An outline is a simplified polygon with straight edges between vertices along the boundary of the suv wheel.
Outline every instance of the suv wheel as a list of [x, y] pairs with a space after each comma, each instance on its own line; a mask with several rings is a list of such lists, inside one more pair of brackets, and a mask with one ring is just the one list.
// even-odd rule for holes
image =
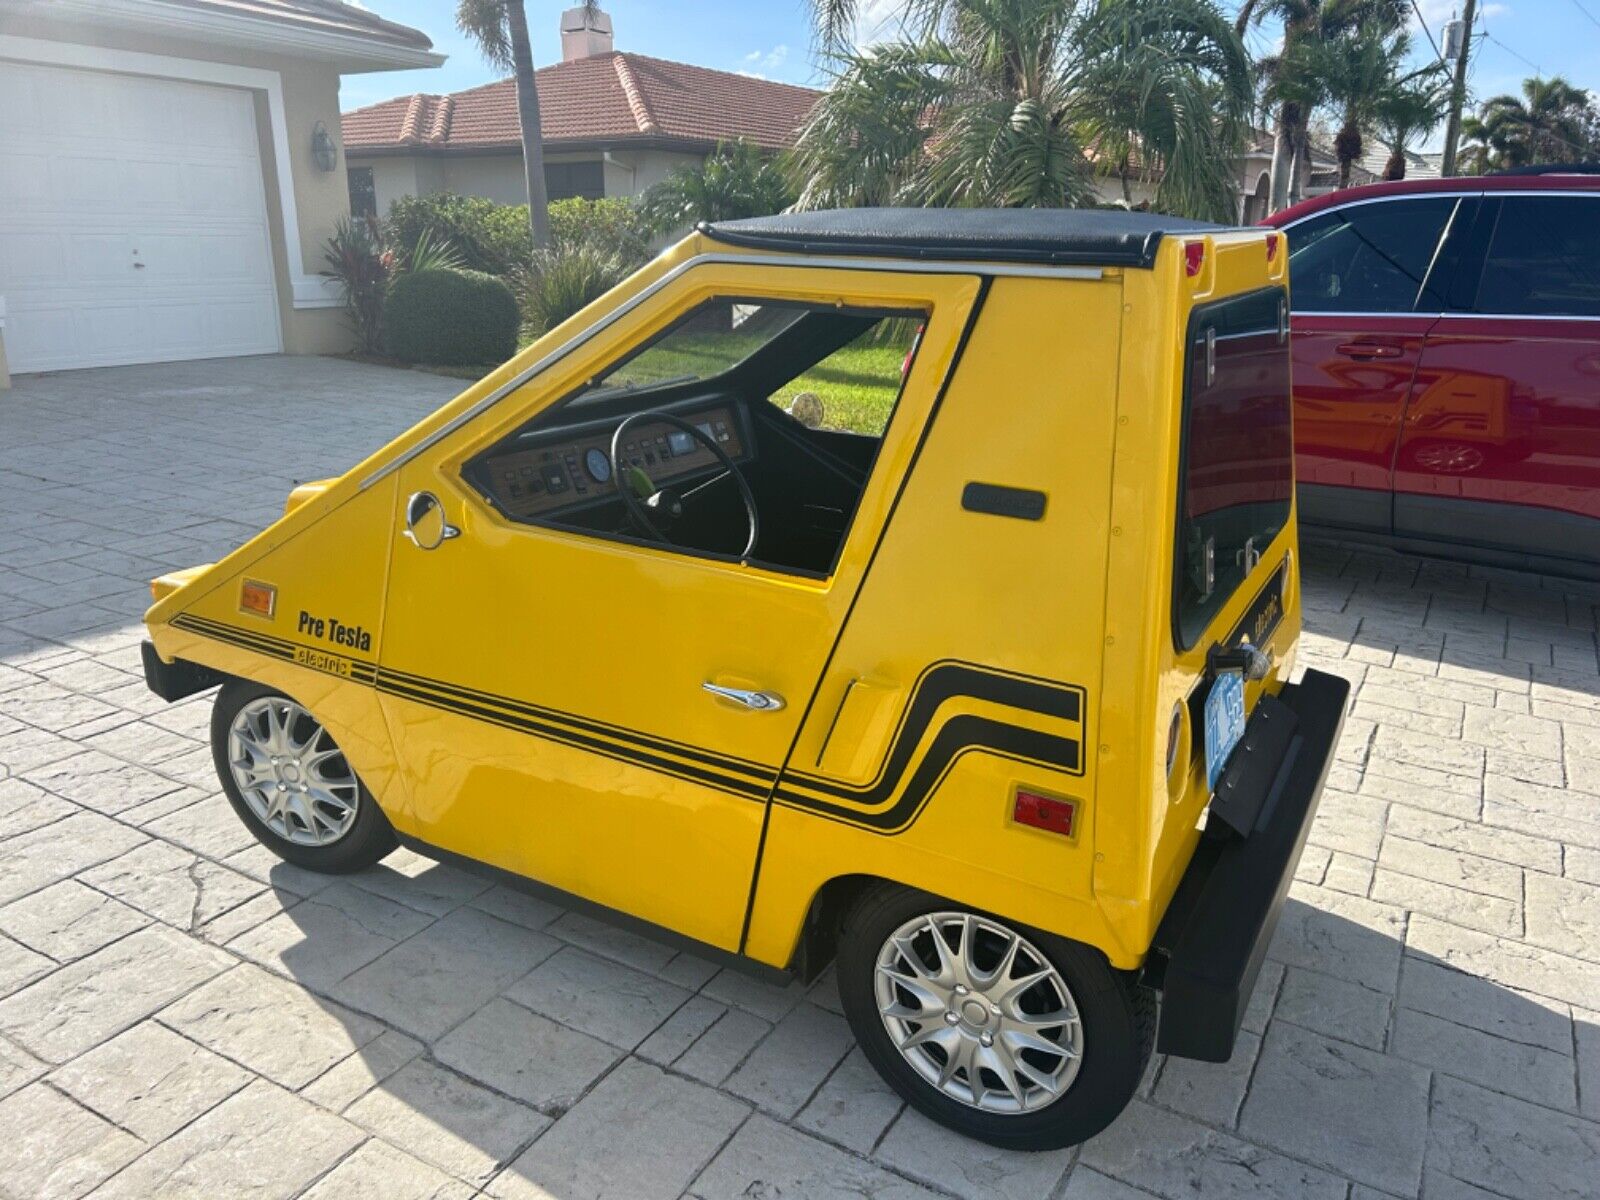
[[1125, 1107], [1138, 1085], [1154, 1045], [1155, 995], [1112, 969], [1098, 951], [904, 888], [884, 887], [865, 894], [848, 918], [839, 943], [837, 970], [844, 1009], [863, 1051], [892, 1086], [916, 1109], [962, 1134], [1010, 1149], [1043, 1150], [1082, 1142], [1107, 1126]]
[[392, 827], [324, 726], [299, 702], [258, 683], [235, 679], [218, 691], [210, 724], [213, 756], [220, 781], [231, 804], [254, 836], [281, 858], [303, 868], [326, 873], [347, 873], [367, 868], [389, 853], [398, 845]]

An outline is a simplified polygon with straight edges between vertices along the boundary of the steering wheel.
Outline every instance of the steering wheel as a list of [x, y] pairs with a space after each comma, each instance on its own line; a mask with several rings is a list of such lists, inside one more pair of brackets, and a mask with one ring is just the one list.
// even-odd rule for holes
[[[748, 537], [739, 558], [749, 558], [759, 538], [759, 519], [754, 495], [742, 472], [712, 436], [689, 421], [664, 410], [646, 410], [626, 417], [614, 430], [609, 453], [613, 478], [630, 520], [644, 534], [658, 541], [675, 544], [656, 522], [662, 516], [677, 518], [683, 514], [685, 504], [722, 479], [731, 476], [739, 488], [744, 506]], [[723, 468], [723, 473], [682, 493], [675, 492], [670, 486], [657, 489], [644, 470], [623, 462], [621, 451], [625, 436], [632, 427], [645, 422], [668, 424], [686, 433], [711, 452]], [[653, 491], [643, 499], [635, 492], [634, 479], [642, 479]]]

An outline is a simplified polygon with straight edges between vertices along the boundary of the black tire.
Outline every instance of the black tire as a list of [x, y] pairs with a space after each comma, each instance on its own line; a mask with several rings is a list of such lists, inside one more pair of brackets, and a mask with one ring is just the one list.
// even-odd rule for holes
[[360, 871], [379, 861], [399, 846], [395, 832], [369, 791], [358, 779], [357, 814], [351, 826], [336, 842], [318, 846], [297, 844], [279, 835], [256, 816], [240, 792], [229, 762], [229, 732], [235, 718], [248, 703], [267, 696], [286, 696], [278, 689], [237, 678], [223, 685], [215, 698], [211, 722], [211, 739], [214, 763], [222, 787], [232, 807], [255, 838], [285, 861], [312, 871], [329, 874], [345, 874]]
[[[864, 894], [847, 917], [838, 944], [836, 967], [843, 1008], [863, 1052], [895, 1090], [918, 1111], [963, 1135], [1007, 1149], [1038, 1151], [1078, 1144], [1103, 1130], [1123, 1111], [1139, 1085], [1153, 1049], [1157, 1011], [1155, 994], [1111, 967], [1099, 952], [1064, 938], [957, 905], [927, 893], [886, 884]], [[1016, 931], [1042, 953], [1063, 977], [1077, 1006], [1082, 1023], [1083, 1051], [1077, 1075], [1059, 1098], [1035, 1111], [1009, 1114], [982, 1111], [945, 1095], [910, 1065], [892, 1039], [878, 1010], [874, 987], [878, 952], [893, 932], [920, 914], [963, 910]]]

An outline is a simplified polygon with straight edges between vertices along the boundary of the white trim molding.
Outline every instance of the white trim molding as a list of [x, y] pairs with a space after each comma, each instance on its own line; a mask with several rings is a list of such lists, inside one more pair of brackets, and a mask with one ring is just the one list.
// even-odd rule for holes
[[263, 92], [267, 102], [271, 148], [276, 171], [286, 259], [294, 308], [322, 308], [338, 306], [337, 288], [329, 289], [332, 281], [307, 271], [302, 251], [281, 75], [274, 71], [215, 62], [0, 34], [0, 58], [28, 63], [124, 73], [222, 85]]
[[296, 309], [334, 308], [343, 306], [343, 293], [337, 281], [331, 278], [320, 276], [312, 276], [294, 281], [293, 289], [293, 304]]
[[345, 72], [356, 72], [439, 66], [447, 57], [431, 50], [356, 32], [316, 27], [256, 14], [204, 8], [171, 0], [50, 0], [46, 15], [54, 19], [188, 37], [207, 43], [230, 45], [259, 51], [328, 60]]

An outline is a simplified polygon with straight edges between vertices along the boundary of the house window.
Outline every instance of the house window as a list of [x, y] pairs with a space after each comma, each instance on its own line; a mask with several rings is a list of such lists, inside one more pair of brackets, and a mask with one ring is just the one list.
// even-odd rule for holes
[[377, 217], [377, 206], [373, 171], [372, 167], [349, 167], [347, 173], [350, 208], [353, 217], [360, 218]]
[[548, 199], [552, 201], [580, 197], [586, 199], [599, 199], [605, 196], [603, 172], [603, 164], [599, 161], [552, 163], [545, 165], [545, 177]]

